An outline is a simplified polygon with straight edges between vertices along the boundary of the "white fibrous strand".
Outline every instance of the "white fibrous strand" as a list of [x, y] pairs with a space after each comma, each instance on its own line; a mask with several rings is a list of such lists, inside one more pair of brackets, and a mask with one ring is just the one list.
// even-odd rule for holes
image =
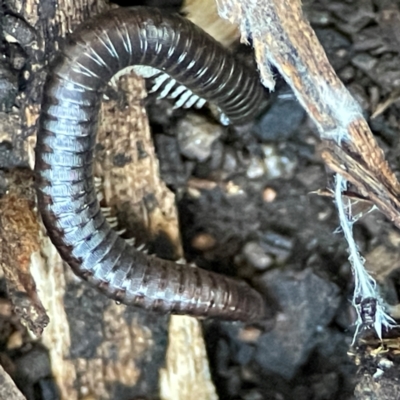
[[349, 247], [349, 260], [351, 264], [355, 285], [353, 299], [352, 303], [357, 312], [356, 331], [354, 338], [355, 339], [360, 329], [366, 324], [363, 307], [366, 302], [374, 302], [374, 308], [373, 312], [370, 316], [370, 323], [375, 330], [379, 338], [382, 338], [382, 327], [388, 329], [396, 325], [395, 321], [386, 313], [384, 305], [378, 291], [376, 282], [367, 271], [364, 265], [365, 259], [360, 255], [353, 233], [353, 223], [351, 219], [351, 204], [349, 199], [344, 200], [342, 194], [347, 188], [347, 181], [340, 175], [336, 173], [335, 182], [335, 200], [338, 211], [341, 228]]
[[[344, 143], [351, 143], [352, 139], [349, 133], [349, 127], [352, 122], [363, 119], [361, 107], [336, 76], [333, 86], [331, 77], [336, 74], [331, 70], [330, 80], [315, 71], [310, 71], [293, 43], [287, 31], [296, 21], [284, 21], [276, 13], [278, 7], [283, 7], [279, 0], [216, 0], [220, 16], [239, 26], [242, 36], [242, 42], [248, 43], [248, 38], [252, 39], [261, 80], [265, 87], [272, 90], [276, 87], [270, 65], [275, 66], [292, 89], [298, 100], [306, 110], [316, 125], [321, 138], [331, 140], [340, 145]], [[363, 257], [359, 253], [353, 234], [353, 220], [351, 214], [351, 205], [349, 199], [344, 200], [342, 194], [347, 186], [347, 180], [337, 174], [335, 178], [335, 201], [338, 211], [340, 224], [349, 248], [349, 260], [352, 266], [355, 288], [352, 302], [357, 312], [356, 330], [355, 338], [362, 327], [372, 327], [380, 338], [382, 337], [382, 328], [387, 329], [394, 326], [395, 322], [385, 311], [384, 303], [379, 294], [376, 282], [365, 269]], [[287, 65], [290, 58], [291, 66], [298, 71], [298, 79], [302, 80], [302, 85], [295, 85], [292, 79], [293, 71], [280, 65], [279, 59], [284, 59]], [[318, 112], [328, 117], [330, 124], [323, 118], [318, 119], [310, 109], [310, 99], [314, 101], [313, 105], [318, 106]], [[292, 12], [301, 14], [301, 4], [299, 0], [291, 0]], [[277, 39], [267, 46], [265, 38], [271, 36]], [[320, 53], [321, 59], [326, 58], [321, 47], [313, 50]], [[305, 87], [309, 93], [313, 94], [312, 98], [303, 91]]]

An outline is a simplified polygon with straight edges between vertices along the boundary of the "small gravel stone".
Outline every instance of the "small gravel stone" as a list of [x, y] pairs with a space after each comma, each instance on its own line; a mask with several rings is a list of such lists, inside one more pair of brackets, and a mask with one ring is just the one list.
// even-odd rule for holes
[[264, 164], [263, 169], [264, 167], [265, 172], [264, 176], [269, 179], [285, 178], [289, 178], [293, 173], [297, 164], [296, 159], [290, 159], [284, 155], [282, 155], [274, 145], [263, 145], [262, 150], [264, 154], [263, 160]]
[[283, 93], [281, 97], [279, 96], [268, 110], [260, 119], [254, 129], [257, 136], [264, 141], [287, 141], [298, 129], [300, 124], [305, 116], [305, 111], [294, 96], [295, 95]]
[[255, 360], [265, 370], [276, 373], [286, 379], [291, 379], [307, 358], [318, 342], [318, 332], [322, 331], [333, 318], [339, 303], [339, 289], [335, 284], [322, 279], [313, 273], [310, 268], [298, 273], [275, 270], [265, 273], [261, 279], [268, 292], [278, 303], [282, 311], [278, 316], [275, 326], [273, 330], [261, 336], [255, 354]]
[[294, 242], [293, 238], [288, 237], [278, 233], [271, 231], [266, 231], [262, 236], [260, 240], [260, 244], [265, 253], [275, 256], [275, 261], [281, 264], [283, 264], [290, 256], [294, 246]]
[[194, 159], [202, 162], [210, 157], [213, 143], [223, 134], [223, 128], [219, 125], [211, 123], [204, 117], [194, 114], [188, 114], [187, 117], [179, 121], [176, 127], [178, 140], [181, 153], [190, 159]]
[[245, 244], [242, 251], [245, 260], [255, 268], [259, 270], [264, 270], [273, 264], [273, 259], [270, 255], [266, 254], [262, 246], [257, 242], [252, 241]]

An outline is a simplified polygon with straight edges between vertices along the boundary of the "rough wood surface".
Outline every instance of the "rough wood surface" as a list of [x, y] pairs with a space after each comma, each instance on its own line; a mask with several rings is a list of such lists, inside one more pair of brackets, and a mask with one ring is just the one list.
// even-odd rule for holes
[[223, 19], [218, 15], [216, 0], [185, 0], [183, 5], [182, 10], [192, 22], [199, 26], [221, 43], [226, 46], [230, 45], [240, 37], [239, 31], [236, 25], [229, 22]]
[[[115, 95], [124, 97], [111, 101], [104, 102], [102, 109], [102, 121], [98, 134], [98, 149], [96, 156], [95, 175], [102, 180], [102, 188], [105, 198], [105, 204], [114, 209], [121, 222], [120, 227], [128, 229], [127, 236], [136, 238], [138, 244], [145, 243], [151, 246], [151, 242], [163, 241], [163, 237], [167, 238], [166, 245], [171, 248], [164, 248], [164, 256], [168, 255], [171, 259], [183, 257], [179, 242], [179, 231], [175, 206], [175, 197], [161, 180], [159, 174], [159, 166], [152, 140], [145, 110], [143, 104], [147, 95], [144, 86], [144, 81], [134, 75], [122, 76], [118, 83], [118, 90]], [[177, 245], [168, 244], [169, 241]]]
[[35, 202], [35, 195], [33, 187], [33, 174], [28, 170], [13, 170], [6, 174], [6, 178], [8, 185], [8, 191], [0, 200], [0, 266], [3, 270], [9, 295], [14, 307], [14, 311], [18, 314], [24, 324], [39, 337], [49, 320], [45, 310], [38, 296], [36, 285], [30, 273], [31, 254], [40, 250], [40, 245], [38, 240], [39, 224], [34, 210]]
[[26, 400], [26, 399], [21, 393], [15, 385], [11, 378], [9, 376], [5, 371], [1, 365], [0, 366], [0, 400]]
[[166, 357], [166, 367], [160, 370], [160, 395], [162, 400], [187, 400], [191, 399], [206, 400], [217, 400], [218, 398], [210, 374], [209, 366], [200, 323], [196, 319], [185, 316], [171, 316], [169, 327], [169, 344]]
[[[356, 100], [352, 97], [338, 77], [329, 62], [326, 55], [313, 30], [303, 14], [300, 0], [255, 0], [243, 2], [239, 0], [218, 0], [221, 14], [244, 29], [243, 38], [251, 32], [257, 60], [263, 82], [270, 89], [274, 88], [274, 80], [270, 68], [270, 64], [274, 65], [292, 88], [301, 103], [318, 128], [321, 138], [327, 140], [328, 144], [322, 155], [327, 165], [334, 171], [342, 175], [358, 189], [360, 193], [369, 198], [396, 226], [400, 228], [400, 185], [385, 159], [383, 151], [379, 147], [366, 121]], [[353, 165], [361, 167], [354, 170]]]
[[[104, 121], [99, 131], [99, 141], [104, 147], [97, 153], [96, 176], [102, 177], [106, 204], [115, 209], [120, 221], [124, 221], [120, 228], [127, 228], [127, 235], [145, 242], [150, 249], [154, 248], [158, 256], [174, 259], [183, 257], [174, 196], [160, 179], [157, 159], [152, 142], [149, 128], [142, 103], [146, 95], [142, 80], [133, 75], [122, 77], [118, 82], [120, 94], [122, 89], [125, 94], [124, 102], [111, 102], [103, 104], [103, 115]], [[210, 374], [200, 322], [194, 318], [181, 316], [171, 316], [169, 321], [168, 346], [165, 366], [160, 372], [160, 395], [163, 400], [180, 400], [196, 398], [200, 400], [213, 400], [217, 398]], [[114, 117], [107, 119], [107, 114]]]

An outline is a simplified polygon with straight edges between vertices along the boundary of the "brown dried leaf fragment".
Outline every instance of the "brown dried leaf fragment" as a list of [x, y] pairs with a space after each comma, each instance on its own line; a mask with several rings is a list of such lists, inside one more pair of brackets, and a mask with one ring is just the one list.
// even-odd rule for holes
[[34, 208], [35, 202], [32, 174], [30, 171], [14, 170], [8, 174], [9, 190], [0, 200], [0, 265], [3, 269], [9, 294], [16, 313], [20, 315], [22, 321], [35, 335], [40, 336], [49, 319], [37, 293], [36, 286], [30, 272], [31, 254], [41, 249], [38, 241], [39, 226]]

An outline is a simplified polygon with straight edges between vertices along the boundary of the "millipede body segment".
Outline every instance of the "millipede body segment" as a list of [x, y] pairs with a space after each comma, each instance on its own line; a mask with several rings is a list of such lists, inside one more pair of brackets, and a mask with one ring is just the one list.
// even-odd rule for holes
[[214, 103], [232, 123], [247, 122], [255, 116], [264, 94], [256, 72], [249, 69], [237, 60], [213, 39], [189, 21], [178, 15], [167, 15], [156, 9], [139, 7], [130, 9], [117, 9], [84, 23], [67, 39], [67, 43], [51, 65], [45, 85], [37, 138], [35, 167], [39, 208], [49, 236], [63, 258], [76, 274], [101, 290], [109, 297], [128, 305], [135, 305], [146, 309], [187, 315], [218, 317], [224, 319], [250, 321], [262, 318], [265, 313], [264, 301], [261, 295], [243, 282], [204, 270], [149, 256], [129, 245], [111, 228], [101, 212], [94, 185], [93, 174], [93, 157], [100, 104], [105, 86], [116, 73], [129, 66], [148, 66], [168, 75], [193, 93], [195, 102], [198, 98]]

